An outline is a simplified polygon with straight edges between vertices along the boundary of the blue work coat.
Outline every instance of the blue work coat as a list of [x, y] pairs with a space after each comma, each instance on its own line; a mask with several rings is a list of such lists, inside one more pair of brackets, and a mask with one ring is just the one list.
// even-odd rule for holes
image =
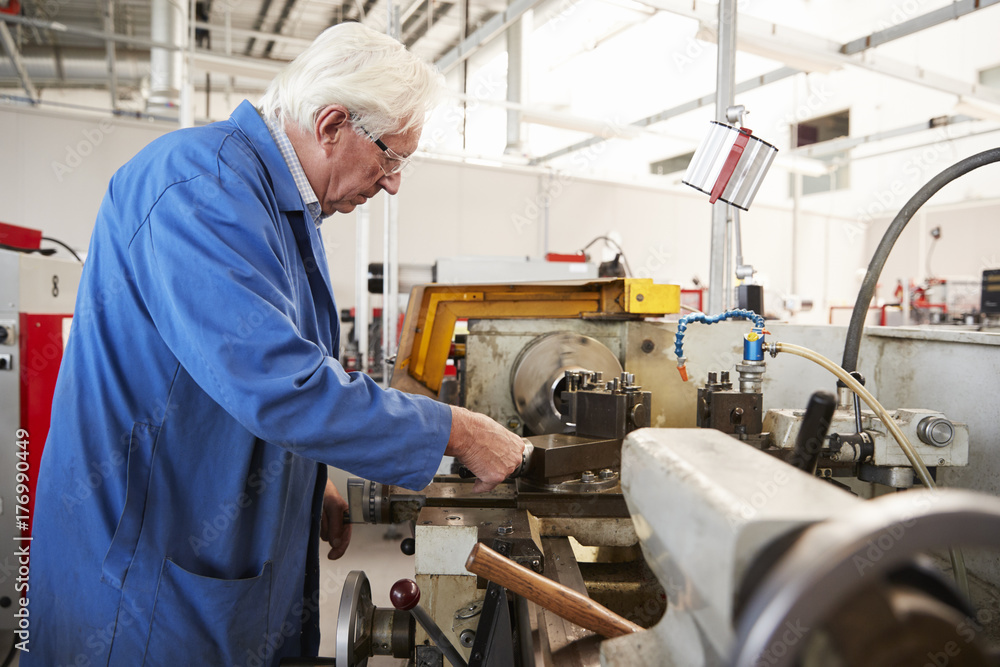
[[321, 237], [264, 122], [251, 104], [244, 102], [228, 121], [171, 133], [154, 141], [114, 175], [98, 215], [54, 398], [51, 429], [42, 457], [36, 496], [30, 579], [30, 652], [22, 655], [22, 666], [275, 665], [286, 655], [314, 655], [318, 648], [318, 591], [332, 588], [318, 579], [318, 530], [327, 463], [372, 480], [418, 489], [429, 483], [442, 457], [452, 423], [448, 407], [428, 399], [382, 389], [362, 374], [345, 372], [337, 360], [339, 324]]

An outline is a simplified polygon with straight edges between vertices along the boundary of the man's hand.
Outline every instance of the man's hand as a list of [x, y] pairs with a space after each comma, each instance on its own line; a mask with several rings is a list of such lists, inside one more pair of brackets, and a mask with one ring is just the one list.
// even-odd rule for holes
[[488, 417], [459, 407], [452, 406], [452, 428], [445, 454], [458, 458], [461, 463], [476, 475], [477, 479], [472, 489], [474, 493], [489, 491], [507, 478], [522, 462], [525, 445], [523, 440]]
[[352, 529], [351, 524], [346, 522], [344, 516], [348, 509], [348, 504], [341, 496], [333, 483], [329, 479], [325, 488], [321, 520], [320, 535], [321, 539], [329, 542], [331, 548], [327, 557], [332, 560], [338, 559], [344, 555], [350, 542]]

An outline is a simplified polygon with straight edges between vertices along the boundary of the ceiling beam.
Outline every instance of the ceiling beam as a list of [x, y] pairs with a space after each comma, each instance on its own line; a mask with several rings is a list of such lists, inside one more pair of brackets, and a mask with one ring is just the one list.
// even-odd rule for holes
[[268, 42], [264, 50], [264, 57], [270, 57], [276, 42], [274, 35], [280, 35], [298, 0], [287, 0], [282, 8], [281, 13], [275, 25], [272, 36], [268, 37]]
[[[254, 20], [253, 29], [256, 32], [260, 32], [272, 4], [272, 0], [264, 0], [260, 10]], [[255, 38], [251, 37], [247, 44], [244, 51], [244, 55], [250, 56], [253, 48], [256, 42]]]
[[56, 21], [4, 14], [0, 14], [0, 23], [11, 23], [34, 26], [57, 33], [71, 34], [90, 37], [100, 41], [112, 40], [117, 44], [123, 44], [144, 49], [155, 48], [160, 48], [173, 51], [182, 49], [175, 44], [111, 33], [105, 31], [64, 24]]
[[[1000, 102], [1000, 92], [978, 85], [873, 54], [869, 49], [1000, 2], [1000, 0], [956, 0], [951, 6], [930, 12], [890, 28], [844, 44], [751, 17], [740, 17], [740, 29], [737, 34], [738, 48], [797, 66], [804, 70], [812, 69], [828, 71], [843, 66], [853, 66], [944, 92], [995, 104]], [[648, 6], [701, 22], [703, 36], [713, 36], [717, 17], [717, 5], [696, 0], [638, 0]], [[714, 101], [714, 93], [635, 122], [650, 124], [702, 107]], [[605, 141], [604, 137], [593, 137], [531, 160], [530, 164], [539, 164]], [[763, 76], [771, 79], [754, 84], [754, 79], [737, 85], [737, 94], [783, 78], [800, 70], [786, 66]], [[868, 51], [861, 59], [850, 57]]]
[[25, 91], [28, 96], [33, 102], [37, 102], [39, 98], [37, 91], [27, 71], [16, 43], [6, 23], [0, 22], [0, 41], [7, 52], [18, 75]]
[[442, 73], [447, 73], [456, 66], [466, 60], [495, 37], [501, 34], [524, 14], [539, 4], [543, 0], [516, 0], [508, 8], [492, 17], [454, 48], [437, 60], [435, 64]]
[[834, 155], [858, 146], [907, 135], [941, 127], [979, 120], [967, 115], [939, 116], [919, 123], [861, 136], [849, 137], [843, 137], [799, 147], [791, 150], [789, 154], [806, 157], [820, 157]]
[[[269, 80], [287, 64], [282, 61], [228, 56], [205, 50], [195, 49], [193, 53], [193, 63], [202, 70], [258, 79]], [[111, 41], [117, 44], [125, 44], [143, 49], [160, 48], [172, 51], [185, 50], [176, 44], [126, 36], [114, 33], [67, 25], [53, 21], [48, 21], [17, 16], [0, 14], [0, 24], [6, 29], [5, 22], [19, 23], [33, 25], [56, 32], [90, 37], [103, 42]]]
[[[646, 127], [693, 110], [715, 104], [715, 94], [714, 92], [633, 122], [629, 125], [640, 127]], [[800, 72], [794, 68], [784, 67], [741, 82], [735, 86], [735, 93], [740, 94], [764, 85], [787, 78]], [[532, 159], [528, 164], [536, 165], [583, 149], [603, 142], [612, 137], [602, 136], [595, 136], [537, 158]]]
[[963, 16], [992, 5], [997, 4], [1000, 0], [956, 0], [949, 5], [895, 25], [845, 43], [841, 48], [842, 53], [849, 55], [907, 36], [948, 21], [957, 19]]
[[[257, 30], [230, 28], [228, 33], [233, 37], [248, 38], [252, 38], [271, 41], [305, 48], [311, 44], [312, 40], [302, 38], [264, 32]], [[227, 30], [226, 26], [222, 25], [217, 25], [201, 21], [195, 21], [195, 27], [197, 28], [225, 34]]]

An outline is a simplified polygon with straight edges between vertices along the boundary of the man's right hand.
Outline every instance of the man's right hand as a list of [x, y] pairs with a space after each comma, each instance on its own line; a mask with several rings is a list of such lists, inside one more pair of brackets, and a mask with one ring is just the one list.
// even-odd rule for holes
[[487, 416], [451, 405], [452, 415], [452, 426], [448, 444], [444, 454], [457, 457], [462, 464], [476, 475], [477, 479], [473, 487], [473, 493], [489, 491], [502, 482], [522, 464], [525, 442], [517, 435], [506, 429]]

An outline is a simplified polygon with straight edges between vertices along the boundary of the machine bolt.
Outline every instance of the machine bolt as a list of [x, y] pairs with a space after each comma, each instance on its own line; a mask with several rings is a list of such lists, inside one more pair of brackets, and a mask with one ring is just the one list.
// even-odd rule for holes
[[581, 476], [581, 481], [584, 483], [594, 483], [597, 479], [595, 475], [592, 471], [584, 471]]
[[926, 417], [918, 423], [917, 430], [917, 434], [919, 439], [926, 444], [938, 447], [944, 447], [951, 443], [955, 435], [955, 429], [953, 425], [949, 420], [939, 417]]
[[742, 419], [744, 412], [741, 407], [737, 407], [732, 410], [730, 417], [731, 424], [738, 425], [742, 423]]
[[724, 385], [725, 384], [730, 382], [730, 376], [729, 371], [722, 371], [721, 374], [721, 381]]
[[603, 480], [607, 480], [612, 478], [616, 475], [613, 470], [607, 468], [603, 469], [599, 472], [599, 477]]
[[502, 525], [497, 528], [497, 534], [504, 535], [511, 534], [514, 530], [512, 525], [506, 524], [507, 525]]
[[644, 300], [644, 295], [642, 294], [638, 294], [636, 295], [636, 299], [639, 303], [640, 302]]
[[541, 563], [539, 559], [533, 559], [531, 562], [531, 568], [536, 572], [540, 571], [541, 567]]
[[474, 642], [476, 634], [474, 630], [470, 629], [464, 629], [460, 634], [460, 642], [462, 646], [467, 648], [471, 648]]
[[716, 372], [709, 372], [708, 375], [708, 384], [717, 384], [718, 382], [718, 376]]

